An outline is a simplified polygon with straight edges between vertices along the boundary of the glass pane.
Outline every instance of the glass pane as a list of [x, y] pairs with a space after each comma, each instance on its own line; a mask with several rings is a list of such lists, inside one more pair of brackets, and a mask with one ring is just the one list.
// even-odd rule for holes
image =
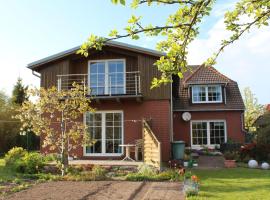
[[210, 140], [211, 144], [215, 145], [218, 144], [224, 143], [225, 139], [224, 141], [225, 135], [225, 127], [224, 122], [210, 122]]
[[108, 77], [109, 85], [109, 90], [110, 94], [123, 94], [124, 92], [124, 65], [123, 61], [109, 61], [109, 73]]
[[113, 131], [114, 131], [113, 127], [107, 127], [106, 130], [106, 139], [113, 139]]
[[91, 74], [99, 72], [98, 71], [98, 64], [96, 63], [92, 63], [90, 66], [90, 72]]
[[121, 140], [115, 140], [114, 143], [114, 153], [122, 153], [122, 148], [118, 145], [121, 144]]
[[113, 140], [107, 140], [106, 143], [106, 153], [113, 153], [113, 149], [114, 145], [113, 144]]
[[217, 101], [221, 101], [221, 94], [222, 96], [221, 91], [221, 86], [208, 86], [208, 101], [213, 101], [213, 102]]
[[121, 132], [121, 127], [114, 127], [114, 139], [121, 139], [121, 134], [122, 130]]
[[91, 93], [94, 95], [101, 95], [105, 93], [105, 63], [103, 62], [99, 62], [95, 63], [91, 63], [90, 68], [90, 85]]
[[192, 141], [193, 145], [207, 145], [207, 122], [192, 122]]
[[110, 60], [108, 65], [109, 67], [109, 73], [113, 73], [117, 72], [117, 62], [111, 61]]
[[193, 101], [196, 102], [201, 102], [206, 101], [206, 87], [204, 86], [194, 86], [192, 87]]

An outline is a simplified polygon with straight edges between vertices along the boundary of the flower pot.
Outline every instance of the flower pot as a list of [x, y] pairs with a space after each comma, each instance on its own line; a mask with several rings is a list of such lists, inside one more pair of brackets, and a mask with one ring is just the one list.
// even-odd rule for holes
[[236, 161], [234, 160], [225, 160], [224, 163], [225, 167], [228, 168], [235, 168], [236, 166]]

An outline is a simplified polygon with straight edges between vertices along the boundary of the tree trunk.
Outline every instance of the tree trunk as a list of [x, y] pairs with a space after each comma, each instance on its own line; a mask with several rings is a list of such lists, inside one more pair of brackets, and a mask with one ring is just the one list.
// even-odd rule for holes
[[68, 157], [68, 152], [65, 146], [62, 150], [61, 155], [61, 172], [62, 176], [64, 176], [69, 164]]

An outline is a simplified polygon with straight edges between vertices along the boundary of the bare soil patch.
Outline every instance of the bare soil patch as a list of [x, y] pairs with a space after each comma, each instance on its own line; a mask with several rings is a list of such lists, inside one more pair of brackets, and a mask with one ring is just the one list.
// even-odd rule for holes
[[5, 197], [4, 199], [11, 200], [77, 200], [140, 200], [149, 200], [153, 199], [158, 200], [171, 200], [169, 199], [180, 200], [185, 198], [182, 192], [182, 184], [177, 182], [138, 182], [116, 181], [99, 181], [83, 182], [61, 181], [56, 182], [50, 182], [38, 184], [26, 190], [15, 193]]

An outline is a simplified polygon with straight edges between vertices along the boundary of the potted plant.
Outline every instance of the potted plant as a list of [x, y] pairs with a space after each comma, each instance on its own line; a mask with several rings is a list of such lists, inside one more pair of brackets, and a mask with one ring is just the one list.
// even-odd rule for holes
[[236, 162], [234, 158], [235, 158], [235, 154], [232, 152], [228, 151], [223, 154], [225, 155], [223, 155], [225, 159], [224, 164], [226, 168], [235, 168], [236, 166]]

